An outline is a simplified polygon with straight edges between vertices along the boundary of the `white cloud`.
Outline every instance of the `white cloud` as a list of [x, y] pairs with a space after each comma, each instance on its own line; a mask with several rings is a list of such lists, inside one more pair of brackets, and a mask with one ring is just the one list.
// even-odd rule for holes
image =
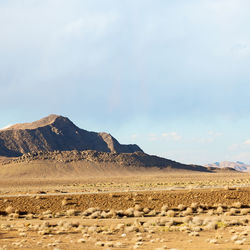
[[154, 141], [158, 140], [158, 136], [155, 134], [149, 134], [149, 141]]
[[250, 152], [241, 152], [233, 156], [234, 161], [239, 161], [246, 162], [248, 165], [250, 162]]
[[160, 135], [164, 138], [168, 138], [172, 139], [176, 141], [181, 140], [182, 137], [175, 132], [171, 132], [167, 133], [163, 133]]
[[219, 136], [220, 138], [223, 134], [220, 132], [216, 132], [211, 130], [209, 131], [208, 132], [206, 136], [202, 136], [194, 138], [193, 139], [194, 142], [203, 144], [212, 143], [216, 141]]
[[194, 140], [195, 142], [203, 144], [212, 143], [216, 140], [215, 139], [211, 137], [210, 138], [206, 138], [198, 137], [200, 138], [195, 138]]
[[238, 150], [240, 146], [239, 144], [233, 144], [227, 148], [229, 149], [227, 150], [233, 151]]
[[245, 0], [237, 0], [239, 1], [231, 0], [214, 0], [210, 1], [207, 1], [207, 4], [206, 2], [205, 6], [211, 8], [209, 9], [223, 16], [229, 17], [235, 14], [236, 14], [244, 8], [245, 3], [244, 5]]
[[139, 136], [136, 134], [132, 134], [131, 137], [132, 140], [134, 140]]
[[250, 145], [250, 139], [246, 140], [243, 144], [248, 145]]
[[243, 142], [239, 143], [235, 143], [229, 146], [228, 149], [228, 150], [233, 151], [239, 152], [245, 150], [249, 147], [250, 143], [250, 139], [248, 139]]
[[235, 44], [234, 44], [231, 49], [232, 54], [239, 57], [249, 56], [250, 52], [250, 43], [248, 42], [239, 42]]
[[76, 33], [80, 31], [84, 28], [84, 21], [81, 17], [80, 19], [74, 21], [68, 24], [64, 27], [64, 32], [67, 33]]
[[117, 20], [118, 16], [114, 14], [110, 13], [102, 14], [98, 13], [96, 14], [86, 15], [82, 17], [68, 23], [63, 29], [62, 33], [68, 35], [73, 36], [71, 35], [79, 36], [83, 34], [90, 34], [98, 36], [100, 36], [106, 33], [110, 26]]
[[214, 137], [218, 137], [224, 135], [222, 133], [213, 131], [209, 131], [208, 134]]
[[160, 134], [155, 134], [153, 133], [148, 135], [149, 141], [154, 141], [165, 140], [169, 140], [167, 139], [171, 140], [178, 141], [182, 139], [182, 137], [175, 132], [165, 132], [163, 133], [159, 135]]

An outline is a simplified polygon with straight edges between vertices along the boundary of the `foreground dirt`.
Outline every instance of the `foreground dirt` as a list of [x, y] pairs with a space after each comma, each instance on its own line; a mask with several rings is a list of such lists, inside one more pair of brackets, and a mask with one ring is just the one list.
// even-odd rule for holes
[[[0, 245], [1, 249], [56, 249], [156, 249], [186, 249], [218, 249], [222, 250], [229, 249], [234, 250], [238, 249], [247, 250], [250, 246], [249, 234], [250, 232], [249, 223], [235, 224], [230, 224], [230, 221], [235, 221], [246, 220], [242, 216], [225, 218], [216, 216], [200, 216], [198, 217], [193, 217], [191, 222], [182, 223], [183, 219], [174, 219], [162, 217], [146, 218], [109, 219], [95, 220], [72, 217], [60, 219], [47, 219], [43, 221], [35, 220], [27, 220], [17, 219], [14, 221], [1, 221], [1, 226]], [[200, 225], [199, 222], [204, 223], [206, 221], [214, 221], [218, 228], [206, 228], [206, 226]], [[173, 221], [181, 224], [175, 225], [171, 225]]]
[[250, 245], [250, 221], [250, 188], [236, 188], [232, 190], [200, 190], [125, 192], [115, 193], [104, 193], [73, 195], [48, 195], [44, 194], [28, 196], [6, 197], [1, 197], [0, 208], [1, 213], [0, 220], [1, 225], [0, 238], [0, 249], [13, 249], [17, 248], [26, 249], [103, 249], [189, 249], [249, 249]]
[[198, 249], [245, 250], [250, 249], [250, 199], [249, 174], [232, 174], [228, 173], [214, 174], [184, 173], [167, 173], [163, 175], [147, 175], [108, 177], [60, 179], [4, 179], [0, 180], [0, 249], [90, 249], [177, 249], [181, 250]]
[[[0, 213], [3, 213], [8, 206], [12, 206], [13, 207], [22, 213], [37, 213], [48, 210], [54, 213], [59, 212], [63, 210], [72, 208], [81, 211], [83, 211], [90, 207], [97, 207], [101, 209], [111, 208], [116, 210], [132, 208], [135, 204], [139, 204], [143, 207], [159, 210], [164, 204], [167, 204], [169, 208], [176, 207], [180, 204], [187, 206], [191, 205], [191, 203], [196, 202], [199, 204], [204, 204], [210, 207], [217, 204], [230, 205], [235, 202], [241, 202], [241, 204], [246, 206], [250, 204], [250, 188], [233, 188], [233, 190], [217, 189], [191, 190], [186, 190], [178, 191], [180, 190], [166, 191], [149, 191], [127, 192], [103, 193], [98, 193], [78, 194], [74, 195], [70, 194], [62, 194], [58, 195], [54, 194], [49, 195], [43, 194], [31, 195], [12, 197], [5, 196], [0, 198]], [[71, 201], [66, 206], [62, 204], [63, 200], [67, 200]]]
[[[25, 178], [26, 175], [21, 175], [16, 178], [4, 176], [1, 176], [0, 181], [0, 195], [23, 194], [29, 193], [28, 194], [41, 192], [41, 191], [49, 193], [96, 192], [114, 192], [134, 190], [149, 191], [163, 189], [161, 190], [179, 189], [188, 190], [193, 189], [212, 188], [223, 187], [221, 188], [234, 187], [250, 187], [250, 173], [201, 173], [186, 171], [172, 171], [160, 172], [157, 170], [153, 171], [144, 171], [134, 168], [132, 172], [120, 169], [118, 172], [114, 171], [110, 172], [104, 167], [97, 172], [95, 171], [91, 173], [92, 169], [87, 169], [83, 176], [79, 173], [78, 177], [67, 175], [67, 178], [55, 175], [53, 167], [47, 165], [46, 174], [49, 178], [41, 178], [42, 172], [39, 178], [35, 178], [32, 173], [32, 178]], [[32, 172], [34, 168], [24, 170], [28, 173]]]

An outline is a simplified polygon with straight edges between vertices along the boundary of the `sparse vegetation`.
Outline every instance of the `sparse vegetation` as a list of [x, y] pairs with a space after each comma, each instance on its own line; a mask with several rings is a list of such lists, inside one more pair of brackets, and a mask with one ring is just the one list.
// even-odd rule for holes
[[[1, 235], [0, 248], [4, 249], [21, 248], [39, 248], [64, 249], [73, 246], [79, 249], [166, 249], [177, 248], [182, 249], [183, 244], [189, 249], [193, 249], [199, 244], [205, 249], [218, 244], [221, 248], [229, 246], [233, 249], [238, 247], [245, 249], [250, 245], [249, 234], [249, 219], [250, 213], [249, 188], [243, 187], [239, 189], [216, 188], [198, 189], [193, 187], [201, 185], [200, 180], [196, 182], [194, 176], [192, 181], [182, 175], [178, 181], [176, 177], [166, 179], [154, 177], [129, 182], [122, 179], [105, 180], [100, 179], [83, 182], [66, 183], [55, 186], [41, 186], [36, 190], [32, 189], [31, 196], [3, 197], [0, 203], [0, 225]], [[155, 187], [174, 187], [175, 184], [183, 187], [179, 190], [167, 190], [157, 191]], [[84, 188], [84, 192], [91, 191], [96, 193], [77, 194]], [[218, 185], [216, 177], [209, 185]], [[48, 195], [56, 189], [53, 196]], [[110, 191], [106, 193], [98, 190]], [[192, 190], [188, 190], [191, 184]], [[118, 192], [126, 189], [126, 192]], [[73, 195], [69, 192], [77, 192]]]

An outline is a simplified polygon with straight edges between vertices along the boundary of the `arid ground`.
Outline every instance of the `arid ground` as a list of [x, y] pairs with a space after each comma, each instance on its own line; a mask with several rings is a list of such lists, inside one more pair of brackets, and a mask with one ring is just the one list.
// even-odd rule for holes
[[97, 177], [73, 178], [31, 178], [21, 179], [5, 178], [0, 180], [0, 249], [137, 249], [250, 249], [250, 178], [250, 174], [232, 173], [201, 173], [173, 171], [159, 173], [160, 172], [139, 174], [108, 177], [101, 175]]

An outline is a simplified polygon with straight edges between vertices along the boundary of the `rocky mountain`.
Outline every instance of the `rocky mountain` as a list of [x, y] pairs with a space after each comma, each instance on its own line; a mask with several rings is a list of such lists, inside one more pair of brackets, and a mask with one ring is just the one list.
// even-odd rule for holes
[[[30, 123], [17, 124], [0, 130], [0, 165], [9, 167], [0, 169], [10, 175], [10, 166], [14, 166], [13, 174], [19, 173], [21, 177], [31, 168], [35, 171], [42, 171], [47, 172], [43, 169], [51, 166], [50, 170], [55, 169], [55, 175], [67, 169], [75, 168], [75, 174], [84, 170], [89, 169], [94, 172], [100, 170], [104, 173], [108, 169], [113, 167], [113, 170], [118, 172], [123, 169], [141, 169], [145, 168], [148, 170], [155, 168], [169, 170], [184, 170], [208, 172], [220, 171], [220, 169], [209, 166], [209, 168], [201, 166], [183, 164], [167, 159], [156, 156], [145, 154], [140, 147], [134, 144], [128, 145], [120, 144], [112, 135], [102, 132], [103, 133], [92, 132], [79, 128], [66, 117], [55, 115], [51, 115], [40, 120]], [[23, 166], [20, 168], [15, 166]]]
[[232, 168], [238, 171], [245, 172], [250, 172], [250, 165], [248, 165], [244, 163], [239, 161], [233, 162], [228, 161], [224, 161], [222, 162], [216, 162], [211, 164], [207, 164], [206, 167], [210, 167], [223, 168]]
[[87, 150], [94, 150], [100, 152], [129, 153], [143, 152], [139, 146], [133, 144], [129, 145], [122, 145], [113, 137], [107, 133], [90, 132], [79, 128], [66, 117], [55, 115], [51, 115], [38, 121], [30, 123], [17, 124], [0, 130], [0, 156], [16, 157], [29, 152], [48, 151], [67, 151], [76, 150], [80, 151]]

